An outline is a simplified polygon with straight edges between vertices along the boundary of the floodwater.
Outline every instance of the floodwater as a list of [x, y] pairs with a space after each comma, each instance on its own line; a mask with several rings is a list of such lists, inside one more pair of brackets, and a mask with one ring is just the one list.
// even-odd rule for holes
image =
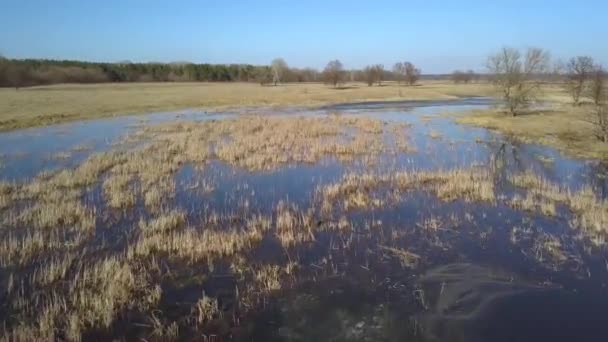
[[[608, 337], [606, 321], [608, 314], [608, 264], [605, 248], [590, 249], [570, 228], [570, 213], [558, 207], [558, 216], [547, 217], [538, 213], [522, 212], [502, 204], [467, 203], [462, 201], [443, 202], [424, 191], [408, 193], [406, 199], [392, 206], [343, 213], [354, 227], [375, 226], [371, 229], [357, 228], [348, 236], [349, 248], [339, 247], [345, 237], [333, 232], [321, 232], [312, 243], [287, 251], [271, 239], [266, 239], [250, 255], [258, 262], [283, 263], [297, 256], [303, 276], [270, 296], [262, 306], [243, 314], [237, 326], [233, 321], [216, 324], [207, 331], [219, 340], [292, 341], [553, 341], [605, 341]], [[245, 206], [248, 212], [272, 213], [280, 200], [286, 200], [302, 209], [313, 207], [316, 187], [338, 181], [346, 172], [405, 170], [442, 170], [499, 164], [497, 179], [498, 191], [504, 193], [517, 191], [501, 181], [507, 173], [531, 170], [549, 180], [574, 191], [588, 185], [601, 198], [608, 197], [607, 168], [599, 162], [569, 158], [548, 147], [522, 143], [488, 130], [454, 124], [452, 113], [494, 106], [492, 100], [484, 98], [465, 98], [451, 101], [340, 104], [312, 110], [266, 111], [265, 115], [288, 115], [323, 116], [338, 111], [345, 115], [368, 116], [388, 122], [408, 122], [407, 135], [416, 152], [382, 157], [374, 166], [358, 161], [344, 163], [330, 157], [314, 164], [288, 165], [272, 171], [254, 172], [232, 167], [220, 161], [212, 161], [201, 170], [190, 165], [185, 166], [175, 175], [178, 186], [173, 206], [186, 210], [191, 221], [207, 210], [226, 217], [237, 216]], [[220, 120], [240, 113], [206, 113], [185, 111], [113, 118], [23, 130], [0, 134], [0, 180], [24, 181], [43, 171], [76, 166], [93, 153], [109, 150], [123, 137], [145, 125], [174, 120]], [[169, 317], [181, 315], [178, 303], [194, 301], [201, 291], [218, 299], [227, 312], [235, 307], [235, 279], [227, 265], [216, 265], [207, 282], [180, 286], [164, 285], [160, 309]], [[530, 226], [534, 235], [550, 234], [559, 237], [569, 259], [560, 265], [550, 264], [534, 256], [534, 243], [514, 245], [511, 240], [511, 227]], [[378, 251], [378, 246], [394, 233], [403, 247], [422, 256], [425, 261], [416, 269], [408, 269]], [[186, 185], [202, 177], [213, 180], [214, 188], [206, 193], [191, 192]], [[417, 224], [432, 220], [452, 223], [432, 234], [416, 228]], [[135, 215], [111, 223], [129, 228], [139, 218]], [[185, 283], [198, 272], [190, 269], [174, 277]], [[98, 186], [88, 195], [103, 208], [101, 192]], [[104, 243], [112, 245], [112, 237], [104, 235]], [[128, 322], [116, 322], [116, 328], [124, 327]], [[106, 337], [123, 335], [110, 332]]]

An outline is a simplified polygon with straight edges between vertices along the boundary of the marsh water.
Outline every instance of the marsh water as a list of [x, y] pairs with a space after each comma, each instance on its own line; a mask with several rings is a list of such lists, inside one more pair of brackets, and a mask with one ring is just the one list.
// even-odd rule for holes
[[[284, 263], [297, 257], [302, 275], [271, 295], [254, 309], [246, 311], [236, 324], [217, 320], [206, 332], [217, 340], [291, 341], [574, 341], [605, 341], [608, 337], [608, 264], [605, 247], [589, 247], [570, 226], [571, 213], [558, 206], [555, 217], [517, 210], [503, 204], [472, 203], [460, 200], [445, 202], [423, 191], [414, 191], [396, 205], [369, 209], [353, 210], [343, 213], [354, 228], [347, 237], [327, 231], [319, 233], [313, 242], [286, 252], [275, 240], [267, 238], [249, 254], [260, 263]], [[203, 213], [212, 211], [226, 217], [238, 217], [244, 208], [250, 213], [273, 213], [279, 201], [286, 200], [301, 209], [314, 207], [316, 188], [338, 181], [348, 172], [391, 172], [395, 170], [447, 170], [475, 166], [495, 168], [498, 193], [507, 194], [519, 191], [503, 181], [506, 174], [531, 170], [548, 180], [573, 191], [589, 185], [600, 199], [608, 197], [608, 171], [600, 162], [570, 158], [548, 147], [524, 143], [485, 129], [458, 125], [453, 121], [458, 112], [495, 106], [493, 100], [485, 98], [464, 98], [459, 100], [424, 102], [382, 102], [342, 104], [315, 109], [261, 110], [250, 112], [278, 116], [325, 116], [339, 111], [342, 115], [367, 116], [389, 122], [408, 123], [407, 137], [415, 152], [381, 156], [373, 165], [357, 159], [347, 163], [331, 157], [312, 164], [290, 164], [271, 171], [249, 171], [215, 160], [200, 168], [185, 164], [175, 175], [177, 187], [173, 206], [186, 210], [190, 222]], [[30, 129], [0, 134], [0, 180], [19, 182], [32, 178], [41, 172], [76, 166], [92, 154], [121, 147], [121, 139], [141, 127], [166, 121], [219, 120], [245, 114], [240, 112], [218, 113], [185, 111], [122, 117]], [[190, 281], [201, 277], [202, 270], [193, 268], [182, 271], [174, 284], [164, 284], [160, 307], [167, 317], [178, 317], [184, 312], [179, 303], [195, 301], [202, 291], [216, 298], [226, 311], [235, 306], [235, 279], [228, 264], [219, 264], [209, 271], [205, 282]], [[413, 251], [424, 259], [417, 268], [403, 267], [397, 260], [379, 252], [377, 246], [388, 240], [400, 241], [402, 248]], [[534, 237], [557, 236], [566, 257], [557, 265], [540, 256]], [[128, 214], [104, 222], [128, 230], [138, 219], [138, 214]], [[104, 209], [103, 197], [99, 185], [87, 193], [88, 201]], [[199, 179], [210, 180], [213, 188], [203, 192], [191, 191], [189, 186]], [[531, 237], [524, 237], [513, 244], [512, 227], [528, 227]], [[120, 238], [98, 232], [106, 244], [120, 244]], [[442, 227], [431, 232], [416, 227], [439, 221]], [[119, 336], [130, 336], [128, 324], [116, 322], [114, 328], [127, 330]], [[349, 239], [348, 248], [343, 248], [345, 239]]]

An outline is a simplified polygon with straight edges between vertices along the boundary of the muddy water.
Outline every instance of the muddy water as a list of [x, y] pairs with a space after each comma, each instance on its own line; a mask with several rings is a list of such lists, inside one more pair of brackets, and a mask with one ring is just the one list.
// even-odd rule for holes
[[[285, 251], [274, 239], [266, 239], [250, 255], [256, 262], [281, 264], [295, 258], [299, 260], [303, 276], [239, 319], [239, 324], [224, 322], [208, 329], [218, 340], [293, 341], [327, 340], [338, 341], [567, 341], [604, 341], [608, 335], [603, 320], [608, 313], [608, 272], [605, 249], [592, 250], [577, 238], [569, 225], [570, 215], [562, 211], [555, 217], [517, 211], [505, 205], [473, 204], [461, 201], [443, 202], [425, 192], [412, 192], [396, 205], [342, 213], [354, 227], [352, 234], [320, 233], [312, 244]], [[477, 165], [496, 168], [498, 193], [515, 191], [500, 181], [509, 173], [531, 170], [573, 191], [590, 184], [599, 197], [607, 198], [606, 168], [598, 162], [571, 159], [548, 147], [521, 143], [484, 129], [461, 126], [444, 114], [493, 106], [491, 99], [469, 98], [455, 101], [342, 104], [313, 110], [295, 109], [286, 112], [265, 112], [266, 115], [294, 115], [321, 116], [336, 112], [346, 115], [369, 116], [388, 122], [408, 122], [407, 135], [416, 152], [382, 156], [373, 165], [356, 160], [349, 164], [328, 157], [316, 164], [288, 165], [273, 171], [253, 172], [229, 166], [219, 161], [212, 161], [201, 170], [187, 164], [176, 175], [177, 191], [173, 205], [187, 211], [190, 223], [203, 213], [212, 211], [226, 217], [237, 217], [242, 213], [273, 213], [279, 201], [287, 200], [302, 209], [313, 207], [316, 187], [339, 180], [347, 172], [406, 170], [446, 170]], [[209, 120], [230, 117], [238, 113], [216, 113], [184, 112], [125, 117], [32, 129], [0, 134], [0, 179], [18, 181], [30, 178], [42, 171], [75, 166], [91, 154], [113, 148], [116, 142], [142, 125], [174, 120]], [[197, 269], [174, 270], [178, 284], [164, 285], [160, 309], [169, 317], [182, 315], [179, 303], [195, 301], [202, 291], [218, 299], [223, 309], [235, 311], [235, 279], [228, 266], [220, 264], [210, 271], [210, 279], [202, 284], [191, 280], [199, 276]], [[550, 234], [559, 236], [569, 259], [558, 266], [538, 259], [533, 245], [511, 243], [511, 229], [514, 225], [530, 227], [533, 235]], [[404, 267], [377, 248], [388, 240], [421, 256], [425, 259], [415, 270]], [[191, 191], [190, 184], [203, 178], [212, 180], [213, 188], [208, 191]], [[105, 224], [129, 227], [138, 221], [138, 213]], [[432, 233], [418, 227], [429, 220], [443, 221], [443, 228]], [[116, 322], [116, 330], [110, 336], [129, 336], [127, 322]], [[89, 194], [90, 200], [103, 210], [103, 198], [98, 187]], [[104, 234], [103, 243], [120, 245], [122, 237], [114, 239]], [[342, 247], [345, 238], [349, 240], [349, 248]]]

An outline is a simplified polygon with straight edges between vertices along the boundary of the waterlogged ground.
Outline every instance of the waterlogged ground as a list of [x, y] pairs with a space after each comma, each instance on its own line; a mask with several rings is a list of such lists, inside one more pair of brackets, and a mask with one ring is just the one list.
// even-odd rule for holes
[[344, 104], [312, 111], [301, 109], [247, 111], [243, 113], [163, 113], [26, 130], [0, 134], [0, 181], [2, 313], [4, 339], [115, 339], [238, 341], [573, 341], [604, 341], [608, 333], [604, 320], [608, 311], [608, 257], [605, 246], [608, 218], [606, 167], [597, 162], [569, 159], [546, 147], [523, 144], [483, 129], [455, 125], [450, 114], [493, 105], [490, 99], [470, 98], [454, 101]]

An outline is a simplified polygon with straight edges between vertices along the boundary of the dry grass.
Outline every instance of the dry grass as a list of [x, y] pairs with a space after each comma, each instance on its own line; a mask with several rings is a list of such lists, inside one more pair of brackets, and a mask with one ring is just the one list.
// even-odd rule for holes
[[[383, 122], [369, 118], [333, 115], [328, 117], [317, 117], [313, 118], [300, 116], [282, 117], [242, 116], [238, 118], [215, 121], [193, 122], [178, 122], [149, 126], [136, 135], [136, 139], [146, 139], [151, 143], [144, 152], [138, 154], [139, 161], [132, 163], [129, 173], [153, 170], [155, 166], [166, 165], [154, 174], [167, 174], [169, 169], [188, 163], [200, 165], [211, 159], [217, 158], [232, 165], [252, 170], [270, 170], [282, 165], [294, 163], [312, 163], [331, 156], [344, 161], [349, 161], [358, 157], [374, 155], [387, 150], [382, 138], [385, 131], [389, 134], [395, 130], [391, 125], [385, 126]], [[167, 160], [151, 162], [147, 161], [160, 150], [168, 150]], [[141, 171], [136, 166], [141, 165]], [[406, 141], [402, 135], [401, 140]]]
[[193, 314], [195, 318], [196, 323], [200, 325], [209, 321], [216, 317], [221, 316], [221, 312], [219, 308], [217, 299], [206, 296], [203, 292], [203, 296], [199, 299], [193, 309]]
[[140, 219], [139, 224], [140, 229], [143, 234], [148, 235], [163, 234], [174, 230], [182, 226], [186, 223], [186, 214], [183, 212], [175, 209], [170, 212], [164, 214], [152, 220], [146, 222], [142, 219]]
[[281, 285], [280, 278], [282, 271], [281, 267], [277, 265], [263, 265], [260, 269], [256, 271], [255, 276], [255, 280], [259, 287], [264, 291], [269, 292], [281, 289]]
[[416, 268], [421, 260], [420, 256], [416, 254], [402, 249], [385, 246], [379, 245], [380, 249], [389, 253], [393, 256], [398, 259], [402, 267], [407, 268]]
[[333, 103], [378, 100], [419, 100], [452, 99], [458, 96], [491, 95], [494, 91], [489, 85], [481, 83], [468, 85], [455, 85], [450, 82], [428, 82], [416, 87], [400, 87], [395, 84], [389, 83], [382, 87], [368, 87], [363, 84], [349, 84], [343, 89], [337, 89], [321, 84], [288, 84], [275, 87], [264, 87], [251, 83], [143, 83], [121, 84], [71, 85], [56, 85], [15, 90], [6, 88], [0, 89], [0, 130], [8, 130], [33, 126], [41, 126], [56, 123], [137, 113], [191, 108], [208, 110], [258, 106], [316, 106]]
[[530, 191], [531, 192], [527, 192], [525, 197], [514, 196], [509, 202], [509, 205], [514, 208], [519, 210], [523, 210], [532, 212], [539, 211], [543, 214], [547, 216], [555, 216], [557, 212], [556, 211], [555, 203], [540, 198]]
[[192, 263], [203, 260], [209, 261], [215, 259], [232, 256], [238, 252], [250, 249], [263, 238], [263, 232], [260, 228], [238, 229], [231, 229], [218, 231], [210, 229], [198, 229], [188, 228], [181, 231], [172, 231], [167, 234], [162, 234], [144, 235], [133, 245], [129, 247], [128, 258], [133, 259], [139, 257], [147, 257], [158, 254], [165, 255]]
[[535, 201], [541, 201], [540, 208], [545, 214], [551, 215], [555, 215], [555, 204], [560, 203], [566, 205], [576, 216], [571, 224], [575, 227], [583, 229], [589, 236], [592, 241], [602, 243], [605, 241], [605, 236], [608, 231], [608, 202], [597, 197], [591, 188], [586, 187], [574, 192], [563, 188], [546, 180], [532, 172], [528, 171], [520, 174], [510, 175], [509, 179], [513, 185], [523, 188], [536, 197], [530, 200], [534, 203], [530, 207], [538, 207]]
[[126, 208], [131, 207], [135, 204], [136, 200], [135, 194], [129, 186], [132, 181], [132, 177], [128, 175], [112, 175], [104, 180], [103, 187], [106, 196], [108, 200], [108, 205], [113, 208]]
[[284, 248], [286, 248], [306, 242], [314, 240], [313, 227], [314, 220], [312, 212], [303, 213], [295, 206], [287, 204], [286, 202], [280, 201], [276, 209], [276, 235]]
[[501, 132], [521, 141], [544, 144], [555, 148], [572, 156], [584, 158], [608, 159], [608, 145], [596, 139], [593, 125], [588, 122], [591, 109], [586, 106], [577, 107], [567, 104], [555, 104], [552, 108], [545, 110], [540, 110], [520, 116], [514, 117], [496, 110], [474, 111], [467, 115], [459, 115], [457, 120], [459, 123], [473, 125], [487, 128]]
[[[139, 295], [148, 285], [143, 277], [122, 259], [111, 256], [92, 265], [81, 267], [70, 280], [69, 286], [63, 290], [51, 290], [38, 300], [31, 302], [24, 298], [20, 298], [16, 300], [17, 305], [21, 305], [23, 311], [36, 317], [32, 323], [19, 325], [10, 331], [5, 332], [4, 339], [17, 341], [34, 340], [55, 340], [62, 336], [69, 340], [75, 341], [80, 340], [83, 330], [91, 327], [108, 328], [119, 313], [129, 306], [142, 299]], [[54, 281], [65, 275], [66, 262], [58, 261], [58, 266], [42, 271], [41, 275], [36, 278], [43, 282]]]
[[[207, 211], [205, 206], [190, 223], [186, 212], [171, 207], [176, 191], [175, 174], [185, 165], [204, 170], [207, 161], [216, 160], [253, 171], [274, 169], [292, 163], [311, 163], [331, 158], [347, 161], [393, 151], [409, 151], [406, 127], [386, 124], [377, 120], [336, 115], [325, 118], [244, 116], [222, 121], [196, 122], [175, 122], [145, 127], [132, 139], [141, 143], [134, 148], [93, 155], [76, 168], [43, 174], [22, 184], [0, 183], [0, 209], [8, 229], [0, 246], [0, 260], [3, 267], [13, 267], [7, 286], [7, 305], [17, 316], [4, 330], [6, 340], [80, 340], [85, 332], [103, 330], [122, 320], [141, 314], [150, 326], [144, 329], [152, 339], [177, 339], [183, 324], [194, 324], [203, 329], [222, 315], [218, 300], [204, 295], [195, 303], [190, 300], [191, 315], [187, 320], [171, 321], [157, 311], [163, 291], [160, 286], [180, 276], [184, 268], [202, 273], [204, 279], [215, 276], [214, 268], [237, 278], [237, 306], [244, 311], [254, 308], [250, 296], [261, 298], [288, 285], [296, 276], [302, 248], [333, 233], [328, 252], [316, 265], [315, 278], [324, 272], [338, 274], [348, 265], [339, 263], [341, 253], [355, 241], [377, 232], [380, 244], [383, 239], [381, 220], [365, 223], [363, 231], [356, 220], [349, 221], [349, 212], [333, 211], [383, 207], [403, 200], [409, 191], [427, 191], [441, 200], [494, 203], [498, 201], [491, 172], [480, 168], [448, 170], [349, 173], [336, 183], [320, 187], [316, 193], [319, 200], [309, 209], [302, 209], [286, 200], [278, 202], [272, 213], [247, 212], [249, 205], [245, 205], [231, 213]], [[606, 204], [598, 200], [588, 188], [572, 193], [529, 173], [509, 177], [516, 186], [530, 188], [527, 197], [509, 202], [520, 209], [540, 211], [547, 215], [556, 215], [556, 203], [566, 203], [577, 215], [572, 224], [600, 232], [606, 224]], [[134, 227], [117, 241], [106, 244], [106, 234], [98, 230], [95, 222], [111, 223], [121, 211], [109, 210], [99, 213], [86, 202], [89, 189], [99, 189], [109, 207], [123, 209], [119, 220], [125, 219]], [[564, 263], [565, 244], [551, 237], [543, 237], [532, 245], [537, 258], [557, 264]], [[276, 238], [288, 260], [283, 265], [258, 265], [255, 255], [268, 238]], [[404, 268], [416, 268], [422, 260], [421, 256], [404, 249], [379, 245], [379, 249], [399, 261]], [[443, 219], [430, 217], [419, 224], [425, 234], [434, 236], [446, 229]], [[213, 181], [201, 180], [185, 188], [206, 190], [214, 187]], [[340, 219], [319, 220], [317, 208], [326, 213], [337, 213]], [[82, 244], [93, 237], [102, 239], [101, 246]], [[592, 237], [601, 242], [603, 235], [597, 233]], [[392, 133], [394, 144], [385, 144]], [[145, 208], [133, 207], [143, 201]], [[308, 260], [301, 267], [309, 268]]]
[[13, 185], [9, 183], [4, 181], [0, 181], [0, 210], [1, 210], [9, 206], [12, 202], [12, 194], [14, 187]]
[[87, 231], [92, 230], [95, 226], [95, 211], [86, 207], [77, 201], [70, 200], [63, 202], [59, 199], [56, 201], [36, 204], [33, 206], [24, 210], [17, 218], [16, 224], [28, 225], [38, 229], [48, 229], [62, 227], [72, 227], [77, 230]]
[[494, 185], [488, 172], [478, 169], [458, 169], [449, 171], [401, 171], [388, 174], [351, 173], [344, 176], [339, 182], [322, 186], [316, 191], [320, 196], [322, 210], [326, 213], [330, 212], [336, 204], [341, 204], [344, 209], [351, 209], [373, 207], [379, 207], [402, 199], [402, 193], [411, 190], [426, 190], [433, 193], [442, 200], [449, 201], [460, 199], [466, 201], [482, 201], [495, 202], [495, 196]]
[[390, 130], [394, 138], [396, 148], [396, 152], [407, 153], [413, 153], [417, 150], [409, 144], [411, 143], [408, 141], [407, 129], [411, 126], [409, 124], [405, 124], [401, 123], [402, 124], [394, 124], [390, 126]]
[[74, 234], [68, 235], [56, 230], [40, 231], [42, 230], [34, 230], [25, 232], [10, 232], [4, 236], [0, 246], [0, 264], [5, 267], [19, 265], [24, 266], [29, 264], [47, 254], [59, 251], [68, 251], [78, 246], [85, 241], [85, 237], [77, 232]]
[[[218, 158], [234, 165], [252, 170], [262, 170], [273, 169], [280, 165], [291, 163], [313, 163], [327, 156], [335, 156], [342, 160], [351, 160], [356, 156], [381, 152], [384, 148], [381, 140], [382, 125], [380, 121], [368, 118], [331, 116], [326, 118], [308, 118], [302, 117], [282, 118], [249, 117], [224, 121], [224, 130], [230, 138], [219, 142], [216, 152]], [[348, 129], [356, 130], [354, 134], [347, 134]]]

